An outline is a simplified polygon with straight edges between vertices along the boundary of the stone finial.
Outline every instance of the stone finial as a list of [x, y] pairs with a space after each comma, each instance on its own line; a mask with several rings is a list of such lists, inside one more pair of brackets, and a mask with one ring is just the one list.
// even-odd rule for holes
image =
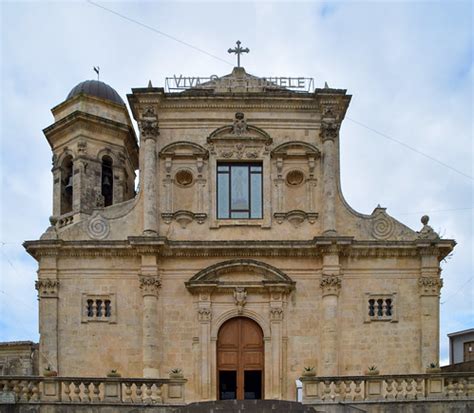
[[152, 88], [152, 86], [153, 88], [152, 83], [150, 79], [148, 83], [148, 88]]
[[434, 240], [439, 239], [439, 236], [428, 223], [429, 221], [429, 216], [424, 214], [421, 218], [421, 223], [423, 224], [423, 228], [418, 233], [418, 237], [422, 239], [429, 239]]
[[325, 81], [324, 88], [325, 89], [329, 89], [329, 87], [327, 81]]

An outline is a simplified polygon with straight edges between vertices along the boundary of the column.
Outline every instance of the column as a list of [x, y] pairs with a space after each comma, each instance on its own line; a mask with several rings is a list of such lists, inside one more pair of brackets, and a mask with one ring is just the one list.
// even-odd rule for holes
[[140, 124], [141, 140], [143, 143], [144, 156], [143, 154], [143, 187], [142, 187], [144, 203], [144, 228], [143, 233], [146, 235], [156, 235], [158, 231], [157, 191], [156, 185], [157, 177], [157, 166], [156, 143], [159, 133], [157, 118], [152, 108], [148, 108]]
[[40, 337], [39, 370], [40, 375], [48, 367], [59, 372], [58, 357], [58, 299], [59, 281], [57, 277], [56, 257], [41, 257], [38, 274], [38, 281], [36, 281], [35, 286], [38, 291], [39, 305], [39, 329]]
[[442, 286], [442, 280], [439, 275], [440, 271], [438, 259], [436, 253], [429, 249], [421, 252], [421, 275], [418, 281], [420, 292], [420, 306], [421, 348], [421, 353], [420, 357], [421, 365], [421, 372], [425, 372], [426, 368], [432, 363], [439, 364], [439, 300], [440, 290]]
[[284, 380], [282, 366], [282, 334], [283, 336], [282, 325], [284, 313], [282, 305], [282, 300], [276, 297], [283, 295], [280, 293], [271, 293], [270, 312], [271, 345], [271, 365], [272, 369], [271, 374], [271, 392], [270, 397], [277, 400], [282, 398], [282, 381]]
[[210, 292], [206, 291], [199, 292], [198, 314], [200, 341], [200, 361], [199, 365], [200, 369], [199, 371], [201, 384], [201, 400], [210, 400], [211, 396], [211, 381], [210, 364], [211, 366], [210, 353], [211, 344], [210, 337], [210, 332], [212, 316], [212, 313], [210, 297]]
[[336, 141], [338, 134], [338, 127], [336, 123], [323, 122], [321, 125], [321, 135], [323, 143], [323, 227], [323, 233], [327, 235], [336, 234], [335, 202], [337, 187], [337, 170], [336, 147]]
[[331, 251], [323, 256], [323, 261], [322, 278], [320, 284], [322, 291], [322, 309], [321, 332], [321, 359], [318, 374], [322, 376], [333, 376], [338, 375], [338, 298], [341, 287], [339, 256], [336, 251]]
[[142, 321], [143, 337], [142, 347], [143, 357], [143, 376], [146, 378], [159, 378], [159, 350], [158, 295], [161, 284], [158, 273], [156, 258], [154, 255], [143, 255], [140, 276], [140, 287], [143, 298], [143, 317]]

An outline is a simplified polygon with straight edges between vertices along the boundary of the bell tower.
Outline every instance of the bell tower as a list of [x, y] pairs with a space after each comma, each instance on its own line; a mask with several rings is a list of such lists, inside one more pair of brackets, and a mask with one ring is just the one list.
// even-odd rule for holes
[[62, 226], [80, 219], [82, 214], [91, 214], [93, 209], [104, 208], [129, 200], [135, 196], [134, 182], [135, 178], [135, 171], [138, 167], [138, 148], [137, 139], [125, 103], [114, 89], [108, 85], [97, 80], [89, 80], [80, 83], [71, 90], [65, 101], [52, 109], [55, 121], [52, 125], [44, 129], [44, 133], [51, 147], [53, 154], [53, 221]]

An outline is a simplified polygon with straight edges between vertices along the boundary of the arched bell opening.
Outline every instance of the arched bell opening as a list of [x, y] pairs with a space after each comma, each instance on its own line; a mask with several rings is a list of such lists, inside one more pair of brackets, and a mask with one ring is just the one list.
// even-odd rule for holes
[[260, 326], [250, 318], [244, 317], [235, 317], [225, 322], [219, 329], [217, 341], [217, 399], [222, 400], [235, 399], [239, 400], [250, 399], [264, 399], [264, 349], [263, 332]]
[[62, 215], [71, 212], [73, 208], [73, 159], [71, 155], [66, 156], [61, 164], [61, 190], [60, 213]]
[[101, 188], [101, 192], [104, 199], [104, 205], [105, 207], [109, 206], [113, 204], [113, 161], [111, 157], [106, 155], [102, 157], [102, 171]]

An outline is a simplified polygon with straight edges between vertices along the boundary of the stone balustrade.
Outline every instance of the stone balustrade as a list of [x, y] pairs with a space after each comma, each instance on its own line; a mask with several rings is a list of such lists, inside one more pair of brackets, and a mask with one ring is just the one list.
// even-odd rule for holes
[[300, 378], [303, 385], [303, 403], [307, 404], [351, 402], [368, 402], [375, 401], [379, 402], [400, 401], [445, 400], [474, 400], [474, 372], [460, 373], [443, 373], [400, 375], [378, 375], [329, 377], [307, 376]]
[[58, 403], [105, 404], [164, 405], [181, 405], [185, 404], [184, 393], [184, 386], [187, 380], [178, 378], [174, 379], [113, 378], [55, 377], [13, 376], [0, 376], [0, 394], [7, 395], [14, 399], [14, 403]]

